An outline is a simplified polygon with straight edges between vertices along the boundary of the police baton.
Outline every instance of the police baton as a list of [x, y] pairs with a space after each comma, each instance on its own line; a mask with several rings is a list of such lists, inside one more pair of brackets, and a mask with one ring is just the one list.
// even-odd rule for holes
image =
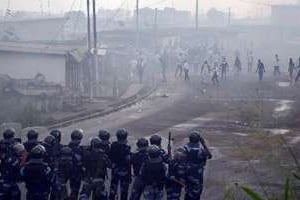
[[207, 152], [208, 154], [208, 158], [211, 159], [212, 157], [212, 155], [210, 151], [205, 142], [204, 138], [201, 137], [200, 141], [202, 145]]

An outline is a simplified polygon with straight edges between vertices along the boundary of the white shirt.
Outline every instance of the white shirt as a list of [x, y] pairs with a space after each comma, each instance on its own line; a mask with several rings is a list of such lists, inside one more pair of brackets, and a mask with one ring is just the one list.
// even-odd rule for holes
[[189, 70], [189, 66], [188, 62], [185, 62], [183, 66], [183, 67], [185, 70]]

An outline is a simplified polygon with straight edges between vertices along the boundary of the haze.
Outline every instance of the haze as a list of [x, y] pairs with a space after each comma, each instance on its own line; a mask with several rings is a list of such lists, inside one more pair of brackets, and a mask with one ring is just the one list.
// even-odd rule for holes
[[[232, 11], [235, 16], [242, 16], [240, 17], [251, 16], [258, 17], [267, 15], [269, 11], [269, 4], [276, 4], [280, 3], [291, 4], [296, 3], [297, 0], [264, 0], [260, 1], [244, 0], [205, 0], [200, 0], [200, 12], [206, 12], [209, 8], [214, 7], [222, 10], [226, 10], [231, 6]], [[12, 10], [17, 10], [36, 11], [41, 12], [42, 8], [44, 12], [49, 11], [55, 13], [61, 13], [70, 10], [72, 5], [73, 1], [75, 2], [73, 8], [77, 10], [85, 10], [85, 0], [50, 0], [50, 8], [48, 5], [48, 0], [2, 0], [0, 2], [0, 6], [2, 10], [6, 10], [8, 7]], [[174, 6], [175, 8], [183, 10], [190, 10], [194, 12], [193, 5], [194, 7], [194, 0], [140, 0], [141, 7], [150, 7], [155, 8], [170, 7]], [[111, 1], [98, 0], [97, 3], [99, 8], [122, 8], [132, 10], [134, 10], [135, 0], [109, 0]]]

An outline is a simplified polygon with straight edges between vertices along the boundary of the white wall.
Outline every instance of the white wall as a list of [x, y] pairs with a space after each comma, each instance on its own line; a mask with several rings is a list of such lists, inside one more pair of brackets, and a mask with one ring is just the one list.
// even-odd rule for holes
[[65, 56], [54, 55], [32, 54], [23, 53], [7, 52], [0, 52], [0, 74], [7, 74], [13, 78], [33, 78], [37, 73], [41, 73], [45, 75], [47, 81], [50, 82], [59, 83], [65, 86]]

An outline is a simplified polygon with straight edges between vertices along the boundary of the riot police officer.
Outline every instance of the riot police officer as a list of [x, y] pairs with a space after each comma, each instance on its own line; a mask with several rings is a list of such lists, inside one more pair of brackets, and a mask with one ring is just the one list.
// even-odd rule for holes
[[0, 179], [0, 199], [5, 199], [20, 200], [21, 198], [21, 193], [18, 185], [17, 184], [20, 180], [20, 169], [22, 165], [24, 165], [26, 159], [27, 153], [23, 145], [19, 143], [18, 143], [13, 146], [12, 153], [12, 155], [3, 160], [5, 167]]
[[29, 130], [27, 134], [27, 140], [24, 144], [24, 146], [27, 152], [31, 152], [32, 149], [39, 144], [40, 144], [38, 140], [39, 133], [36, 130], [32, 129], [33, 130]]
[[84, 154], [84, 164], [85, 172], [84, 185], [82, 190], [80, 194], [80, 200], [88, 200], [91, 195], [93, 200], [103, 200], [107, 199], [107, 193], [105, 187], [105, 182], [107, 175], [107, 169], [111, 167], [111, 163], [105, 151], [106, 146], [103, 143], [97, 136], [91, 140], [90, 147]]
[[203, 178], [204, 168], [206, 164], [207, 159], [211, 159], [213, 157], [212, 156], [206, 145], [205, 140], [201, 137], [199, 132], [198, 131], [194, 131], [190, 134], [189, 139], [189, 143], [184, 146], [185, 152], [187, 156], [186, 179], [186, 185], [185, 192], [186, 192], [185, 196], [185, 200], [199, 200], [201, 196], [203, 188]]
[[99, 131], [98, 135], [105, 148], [105, 152], [108, 156], [110, 149], [110, 133], [106, 130], [99, 130]]
[[167, 163], [169, 162], [169, 156], [167, 152], [161, 147], [162, 139], [163, 138], [159, 135], [155, 134], [151, 136], [150, 139], [150, 145], [154, 145], [158, 147], [160, 150], [161, 156], [164, 162]]
[[80, 144], [83, 137], [83, 130], [81, 129], [75, 129], [71, 134], [71, 141], [68, 146], [71, 148], [74, 160], [74, 165], [72, 169], [70, 169], [72, 175], [70, 178], [71, 198], [72, 199], [77, 199], [78, 197], [79, 192], [81, 184], [81, 182], [83, 174], [83, 154], [83, 150], [81, 145]]
[[55, 197], [57, 200], [61, 200], [70, 199], [68, 194], [67, 187], [67, 182], [70, 181], [71, 177], [75, 175], [72, 172], [73, 167], [74, 169], [74, 161], [71, 147], [65, 146], [61, 149], [59, 160], [58, 158], [58, 167], [56, 173], [56, 178], [55, 187], [56, 191]]
[[50, 135], [46, 137], [42, 143], [42, 144], [45, 148], [46, 152], [44, 156], [44, 161], [49, 165], [52, 170], [54, 170], [55, 166], [55, 158], [54, 149], [56, 142], [56, 140], [54, 136]]
[[152, 145], [148, 148], [148, 152], [149, 158], [143, 165], [141, 169], [141, 178], [145, 185], [144, 192], [144, 199], [147, 200], [162, 200], [163, 198], [163, 192], [166, 179], [166, 173], [167, 169], [165, 164], [162, 159], [160, 150], [156, 145]]
[[183, 148], [180, 148], [175, 151], [174, 155], [174, 159], [171, 160], [169, 164], [168, 171], [168, 177], [166, 185], [167, 199], [170, 200], [180, 200], [182, 188], [185, 186], [186, 168], [186, 160], [187, 156]]
[[48, 164], [43, 161], [46, 151], [43, 145], [38, 145], [32, 149], [30, 159], [27, 164], [23, 167], [21, 169], [21, 176], [25, 183], [26, 189], [27, 189], [26, 198], [28, 200], [48, 200], [49, 193], [54, 181], [54, 176], [52, 171]]
[[1, 174], [3, 174], [5, 170], [5, 166], [4, 164], [6, 159], [8, 159], [12, 154], [12, 148], [14, 144], [16, 144], [14, 136], [15, 136], [15, 130], [12, 128], [8, 128], [10, 129], [6, 129], [3, 133], [3, 138], [0, 142], [0, 159], [1, 161], [0, 166], [0, 170]]
[[129, 185], [131, 181], [131, 166], [130, 162], [131, 148], [127, 143], [127, 139], [128, 133], [126, 129], [119, 129], [116, 133], [117, 141], [112, 143], [110, 152], [109, 157], [112, 163], [111, 182], [109, 199], [114, 200], [117, 194], [118, 188], [120, 183], [121, 194], [120, 196], [122, 200], [127, 200], [128, 194]]
[[61, 149], [63, 145], [61, 143], [61, 131], [57, 129], [53, 129], [55, 130], [50, 131], [50, 135], [52, 135], [55, 139], [55, 144], [53, 148], [54, 154], [56, 159], [57, 158], [59, 157], [60, 149]]
[[144, 188], [144, 184], [141, 178], [140, 171], [141, 168], [143, 164], [147, 159], [148, 161], [148, 154], [147, 149], [149, 145], [149, 144], [148, 140], [144, 138], [140, 138], [137, 142], [136, 144], [137, 146], [137, 150], [134, 154], [133, 152], [131, 161], [133, 169], [134, 177], [134, 178], [130, 200], [139, 200], [142, 194]]

